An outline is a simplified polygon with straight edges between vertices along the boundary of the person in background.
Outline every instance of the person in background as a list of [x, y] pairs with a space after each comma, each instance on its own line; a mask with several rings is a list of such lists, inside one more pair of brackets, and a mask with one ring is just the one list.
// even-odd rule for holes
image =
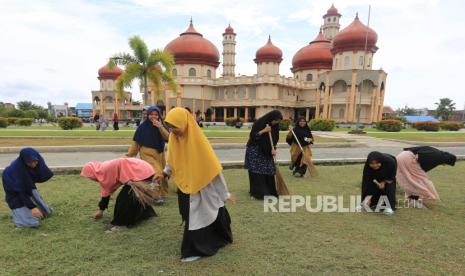
[[114, 131], [118, 131], [119, 129], [119, 118], [117, 113], [115, 112], [113, 116], [113, 127]]
[[94, 121], [96, 125], [96, 130], [98, 131], [100, 128], [100, 120], [99, 122], [100, 116], [100, 112], [98, 111], [96, 111], [96, 113], [93, 118]]
[[[290, 150], [291, 156], [291, 162], [290, 169], [293, 170], [293, 175], [300, 174], [300, 178], [305, 174], [307, 169], [307, 165], [303, 163], [303, 155], [304, 153], [308, 160], [311, 160], [312, 154], [310, 147], [311, 144], [313, 144], [313, 136], [309, 126], [305, 118], [300, 116], [294, 128], [291, 126], [289, 126], [289, 132], [286, 138], [286, 142], [291, 146]], [[293, 131], [303, 149], [303, 153], [301, 150], [292, 132]]]
[[45, 182], [52, 178], [53, 174], [46, 164], [41, 155], [34, 148], [23, 148], [20, 152], [19, 157], [13, 161], [10, 165], [6, 167], [2, 174], [2, 180], [5, 193], [5, 198], [8, 205], [12, 212], [13, 223], [19, 228], [25, 228], [38, 227], [41, 219], [52, 214], [52, 210], [45, 202], [37, 189], [36, 184]]

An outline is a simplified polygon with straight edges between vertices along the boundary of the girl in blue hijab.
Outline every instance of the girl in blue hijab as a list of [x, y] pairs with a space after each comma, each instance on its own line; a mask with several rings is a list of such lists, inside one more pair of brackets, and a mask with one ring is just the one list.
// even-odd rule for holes
[[[136, 157], [139, 153], [140, 158], [152, 165], [155, 173], [161, 173], [166, 164], [164, 150], [165, 152], [165, 143], [168, 139], [169, 135], [169, 131], [162, 118], [162, 114], [159, 108], [155, 106], [147, 107], [147, 118], [137, 129], [133, 138], [133, 142], [126, 155], [129, 157]], [[168, 183], [164, 180], [161, 184], [160, 194], [164, 199], [168, 194]], [[160, 199], [158, 203], [164, 203]]]
[[48, 168], [42, 156], [33, 148], [25, 148], [20, 151], [19, 157], [12, 162], [3, 172], [2, 179], [6, 197], [5, 198], [8, 205], [12, 212], [13, 221], [17, 227], [38, 227], [40, 219], [51, 214], [52, 210], [44, 201], [37, 190], [36, 183], [43, 183], [50, 179], [53, 175], [52, 171]]

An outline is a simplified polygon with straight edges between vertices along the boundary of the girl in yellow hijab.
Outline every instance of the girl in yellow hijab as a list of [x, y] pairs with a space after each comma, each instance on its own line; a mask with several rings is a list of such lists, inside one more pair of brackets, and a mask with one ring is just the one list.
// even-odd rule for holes
[[235, 197], [229, 193], [225, 180], [222, 173], [222, 168], [210, 144], [192, 115], [184, 108], [177, 107], [169, 111], [164, 122], [171, 128], [168, 143], [167, 164], [163, 171], [163, 175], [159, 174], [154, 178], [159, 182], [170, 176], [178, 190], [179, 210], [185, 225], [181, 250], [182, 262], [189, 262], [194, 261], [204, 256], [212, 256], [222, 247], [232, 242], [232, 234], [230, 226], [231, 220], [225, 205], [227, 199], [235, 204]]

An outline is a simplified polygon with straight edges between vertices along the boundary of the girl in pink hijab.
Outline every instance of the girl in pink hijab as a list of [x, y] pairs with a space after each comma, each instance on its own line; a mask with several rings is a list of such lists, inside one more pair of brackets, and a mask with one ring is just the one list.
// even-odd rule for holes
[[154, 174], [154, 170], [150, 164], [142, 160], [134, 158], [119, 158], [117, 159], [101, 162], [89, 162], [84, 165], [82, 170], [81, 175], [99, 183], [101, 188], [100, 191], [101, 199], [98, 205], [100, 209], [95, 213], [94, 218], [97, 219], [102, 217], [105, 209], [107, 209], [110, 197], [121, 185], [123, 187], [117, 197], [115, 204], [111, 230], [116, 231], [123, 230], [130, 226], [134, 225], [143, 220], [156, 216], [155, 212], [148, 202], [147, 198], [156, 197], [151, 191], [156, 190], [151, 188], [151, 181]]

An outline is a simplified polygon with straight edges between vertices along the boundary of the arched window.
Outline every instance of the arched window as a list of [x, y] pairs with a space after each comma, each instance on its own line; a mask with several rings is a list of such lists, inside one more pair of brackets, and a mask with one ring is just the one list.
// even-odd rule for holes
[[207, 78], [210, 79], [211, 79], [211, 71], [209, 68], [207, 71]]
[[177, 69], [173, 69], [172, 71], [172, 75], [175, 77], [177, 77]]
[[306, 79], [306, 81], [313, 81], [313, 75], [311, 74], [307, 74]]
[[363, 56], [360, 56], [359, 59], [359, 65], [362, 66], [363, 66]]
[[196, 76], [196, 72], [195, 68], [190, 68], [189, 71], [189, 76], [194, 77]]

